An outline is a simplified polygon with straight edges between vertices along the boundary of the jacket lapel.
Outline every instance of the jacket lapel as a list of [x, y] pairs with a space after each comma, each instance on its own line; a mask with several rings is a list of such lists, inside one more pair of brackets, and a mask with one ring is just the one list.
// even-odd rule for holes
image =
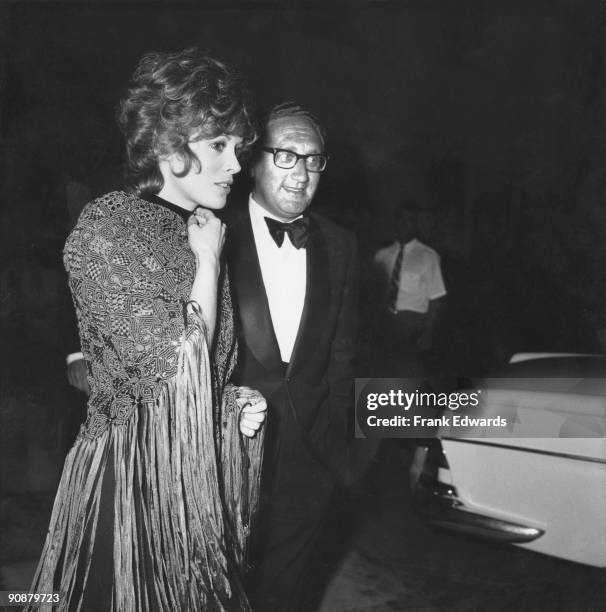
[[318, 224], [314, 218], [310, 216], [310, 235], [306, 249], [306, 289], [304, 306], [290, 362], [287, 371], [287, 376], [297, 371], [313, 352], [318, 342], [328, 310], [330, 299], [329, 261], [327, 244]]
[[250, 220], [247, 209], [233, 222], [230, 250], [230, 273], [233, 279], [233, 292], [236, 298], [236, 306], [242, 328], [242, 337], [257, 360], [269, 371], [278, 372], [283, 368], [277, 341], [273, 327]]

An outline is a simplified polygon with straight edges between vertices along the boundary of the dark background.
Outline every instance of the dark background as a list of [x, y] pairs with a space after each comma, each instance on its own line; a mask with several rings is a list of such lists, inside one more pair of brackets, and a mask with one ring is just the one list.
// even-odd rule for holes
[[[601, 2], [568, 0], [491, 2], [467, 1], [240, 2], [188, 3], [175, 2], [91, 3], [20, 2], [0, 4], [0, 368], [1, 486], [7, 494], [54, 490], [68, 432], [64, 423], [65, 283], [60, 253], [75, 212], [68, 210], [68, 185], [87, 185], [92, 192], [116, 182], [122, 147], [114, 119], [114, 108], [141, 53], [199, 45], [236, 64], [247, 76], [260, 106], [293, 98], [312, 109], [327, 127], [330, 164], [314, 206], [357, 232], [361, 245], [362, 273], [373, 250], [391, 240], [391, 210], [400, 199], [414, 197], [423, 205], [422, 238], [440, 252], [449, 296], [438, 342], [443, 355], [464, 376], [488, 370], [518, 351], [600, 351], [604, 329], [606, 209], [604, 205], [606, 11]], [[369, 315], [362, 297], [362, 321]], [[364, 325], [362, 337], [372, 342]]]

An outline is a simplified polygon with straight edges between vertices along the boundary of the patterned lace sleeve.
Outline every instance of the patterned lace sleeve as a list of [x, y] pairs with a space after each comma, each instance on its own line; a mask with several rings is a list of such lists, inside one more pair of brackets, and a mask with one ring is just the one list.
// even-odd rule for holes
[[178, 341], [184, 329], [183, 304], [189, 294], [193, 277], [193, 259], [187, 245], [187, 235], [180, 232], [174, 218], [142, 206], [143, 202], [137, 198], [116, 202], [106, 196], [106, 200], [94, 203], [85, 210], [79, 222], [66, 243], [64, 259], [78, 316], [82, 347], [90, 365], [91, 387], [99, 394], [109, 394], [114, 398], [122, 396], [144, 401], [157, 398], [161, 381], [173, 376], [176, 372]]

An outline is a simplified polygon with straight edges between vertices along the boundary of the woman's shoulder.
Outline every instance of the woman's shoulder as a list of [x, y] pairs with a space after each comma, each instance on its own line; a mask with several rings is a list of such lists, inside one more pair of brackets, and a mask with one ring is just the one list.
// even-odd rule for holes
[[72, 233], [91, 232], [104, 233], [109, 232], [118, 235], [126, 233], [130, 238], [148, 240], [164, 230], [172, 230], [176, 228], [175, 214], [135, 194], [122, 191], [114, 191], [94, 199], [85, 206]]
[[137, 213], [150, 205], [150, 204], [135, 194], [122, 191], [112, 191], [96, 198], [88, 203], [84, 208], [78, 220], [78, 224], [89, 222], [98, 222], [104, 220], [119, 220], [122, 215], [127, 215], [130, 213]]
[[103, 251], [106, 252], [119, 245], [121, 250], [125, 251], [142, 241], [143, 237], [142, 228], [145, 224], [142, 219], [148, 204], [138, 196], [122, 191], [113, 191], [94, 199], [85, 206], [74, 228], [67, 239], [64, 252], [77, 251], [86, 252], [91, 249], [95, 249], [101, 242], [105, 245]]
[[68, 237], [64, 249], [64, 257], [77, 259], [87, 256], [125, 264], [140, 261], [144, 255], [154, 253], [153, 257], [164, 262], [176, 257], [187, 244], [187, 231], [174, 212], [144, 199], [135, 194], [122, 191], [113, 191], [91, 201], [85, 206], [75, 227]]

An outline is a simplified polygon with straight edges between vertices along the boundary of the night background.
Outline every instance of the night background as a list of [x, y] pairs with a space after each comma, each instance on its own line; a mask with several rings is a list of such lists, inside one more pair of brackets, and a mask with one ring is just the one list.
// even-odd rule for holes
[[[603, 352], [606, 345], [606, 175], [606, 3], [595, 0], [434, 1], [267, 2], [228, 0], [224, 2], [97, 2], [0, 2], [0, 474], [2, 521], [13, 521], [4, 534], [0, 565], [36, 559], [48, 517], [35, 514], [39, 507], [48, 512], [70, 436], [64, 410], [70, 392], [65, 381], [66, 308], [70, 308], [61, 258], [64, 241], [76, 217], [79, 193], [95, 195], [119, 186], [122, 146], [113, 111], [141, 54], [198, 45], [233, 63], [247, 76], [258, 107], [292, 99], [314, 111], [327, 130], [330, 161], [313, 207], [357, 233], [361, 249], [362, 299], [361, 355], [371, 342], [368, 262], [373, 251], [393, 240], [391, 211], [400, 200], [414, 197], [423, 208], [421, 238], [441, 254], [448, 299], [437, 340], [446, 370], [460, 376], [485, 373], [521, 351]], [[359, 375], [367, 374], [362, 358]], [[240, 190], [247, 189], [243, 171]]]

